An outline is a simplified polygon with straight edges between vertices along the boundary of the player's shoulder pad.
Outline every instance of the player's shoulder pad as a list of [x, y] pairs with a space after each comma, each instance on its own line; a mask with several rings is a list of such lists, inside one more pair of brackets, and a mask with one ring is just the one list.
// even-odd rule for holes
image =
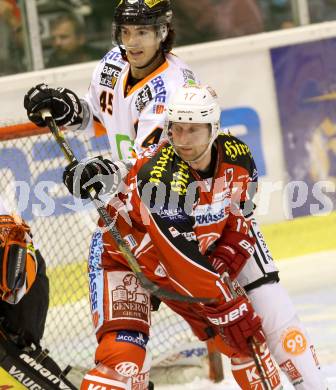
[[123, 60], [122, 56], [120, 52], [119, 48], [114, 48], [108, 52], [97, 65], [94, 72], [95, 76], [94, 76], [97, 83], [103, 87], [114, 88], [116, 82], [120, 76], [122, 71], [128, 63]]
[[173, 55], [167, 53], [166, 58], [169, 67], [163, 68], [161, 72], [156, 73], [150, 78], [146, 82], [139, 91], [135, 103], [138, 110], [140, 112], [147, 106], [149, 102], [154, 106], [152, 112], [158, 114], [163, 114], [165, 105], [169, 102], [171, 94], [175, 92], [176, 88], [188, 83], [195, 83], [196, 78], [193, 72], [183, 62]]
[[171, 93], [175, 86], [170, 83], [170, 78], [163, 72], [159, 72], [147, 80], [137, 92], [137, 96], [135, 101], [135, 105], [139, 113], [140, 113], [144, 110], [145, 106], [147, 110], [146, 115], [150, 113], [155, 114], [163, 114], [165, 111], [165, 107], [168, 102]]
[[175, 77], [175, 78], [170, 77], [168, 81], [174, 82], [178, 81], [179, 83], [186, 84], [193, 84], [198, 83], [197, 77], [196, 77], [195, 73], [191, 70], [187, 64], [178, 57], [175, 55], [171, 53], [165, 55], [169, 65], [172, 69], [174, 73]]
[[238, 138], [229, 133], [220, 132], [217, 139], [218, 141], [218, 145], [223, 148], [225, 162], [231, 163], [235, 165], [239, 165], [244, 167], [249, 170], [254, 163], [252, 154], [248, 145]]
[[128, 63], [122, 57], [119, 47], [115, 47], [113, 48], [107, 52], [101, 60], [101, 63], [110, 63], [119, 64], [120, 67], [122, 67], [126, 65]]

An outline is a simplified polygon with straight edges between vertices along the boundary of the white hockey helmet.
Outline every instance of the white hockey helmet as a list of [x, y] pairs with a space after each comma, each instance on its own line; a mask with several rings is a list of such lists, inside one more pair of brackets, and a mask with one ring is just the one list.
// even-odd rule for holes
[[172, 124], [177, 122], [186, 123], [209, 124], [211, 129], [207, 151], [208, 151], [217, 136], [220, 128], [220, 108], [217, 101], [217, 94], [211, 87], [193, 84], [187, 84], [178, 89], [174, 94], [169, 102], [167, 109], [167, 120], [165, 126], [165, 134], [168, 138], [173, 146], [170, 129]]
[[217, 100], [217, 94], [211, 87], [192, 84], [187, 84], [177, 90], [172, 97], [168, 105], [168, 120], [171, 122], [198, 123], [208, 123], [213, 124], [218, 127], [220, 116], [220, 109]]

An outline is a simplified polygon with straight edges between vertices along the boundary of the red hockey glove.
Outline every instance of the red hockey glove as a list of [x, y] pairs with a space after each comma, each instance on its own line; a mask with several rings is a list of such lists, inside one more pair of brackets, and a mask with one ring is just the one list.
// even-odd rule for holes
[[251, 357], [251, 351], [249, 345], [249, 339], [252, 338], [258, 343], [262, 344], [266, 341], [261, 328], [261, 319], [255, 312], [251, 304], [246, 297], [240, 296], [233, 300], [217, 307], [204, 306], [206, 316], [211, 323], [218, 329], [218, 332], [226, 343], [238, 352]]
[[216, 246], [213, 252], [209, 256], [209, 260], [214, 268], [220, 275], [224, 272], [228, 272], [231, 279], [235, 279], [248, 260], [254, 253], [255, 239], [238, 232], [229, 231], [222, 237], [217, 240], [215, 244]]

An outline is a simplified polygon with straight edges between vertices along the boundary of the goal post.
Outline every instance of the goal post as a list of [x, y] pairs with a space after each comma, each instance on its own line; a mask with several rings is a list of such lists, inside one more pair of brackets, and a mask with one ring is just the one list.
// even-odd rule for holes
[[[88, 292], [88, 284], [86, 276], [86, 261], [91, 235], [96, 228], [97, 212], [89, 202], [83, 204], [70, 195], [62, 182], [62, 173], [67, 163], [58, 146], [47, 128], [38, 128], [29, 122], [0, 128], [0, 147], [1, 193], [9, 208], [17, 210], [31, 226], [34, 237], [34, 241], [46, 260], [48, 274], [50, 281], [50, 306], [42, 346], [50, 351], [51, 356], [63, 367], [70, 365], [81, 370], [90, 368], [94, 363], [94, 354], [96, 343], [89, 309]], [[162, 304], [158, 312], [153, 312], [151, 334], [149, 345], [153, 356], [153, 370], [196, 367], [209, 378], [219, 382], [223, 377], [220, 355], [196, 338], [184, 320]], [[78, 158], [91, 157], [97, 155], [109, 156], [109, 145], [107, 136], [90, 137], [84, 132], [67, 132], [66, 137]]]

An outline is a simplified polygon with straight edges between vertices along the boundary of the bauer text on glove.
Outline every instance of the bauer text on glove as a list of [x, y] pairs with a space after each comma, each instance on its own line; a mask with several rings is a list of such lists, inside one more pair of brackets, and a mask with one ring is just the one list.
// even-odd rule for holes
[[254, 338], [258, 343], [263, 344], [265, 341], [261, 328], [261, 320], [255, 312], [252, 306], [246, 297], [240, 296], [217, 307], [204, 306], [204, 310], [209, 322], [214, 325], [225, 342], [238, 352], [248, 356], [252, 354], [249, 345], [249, 339]]
[[255, 239], [238, 232], [231, 231], [227, 232], [215, 242], [215, 248], [209, 256], [210, 262], [217, 273], [222, 274], [227, 271], [231, 278], [235, 279], [248, 260], [254, 253]]

